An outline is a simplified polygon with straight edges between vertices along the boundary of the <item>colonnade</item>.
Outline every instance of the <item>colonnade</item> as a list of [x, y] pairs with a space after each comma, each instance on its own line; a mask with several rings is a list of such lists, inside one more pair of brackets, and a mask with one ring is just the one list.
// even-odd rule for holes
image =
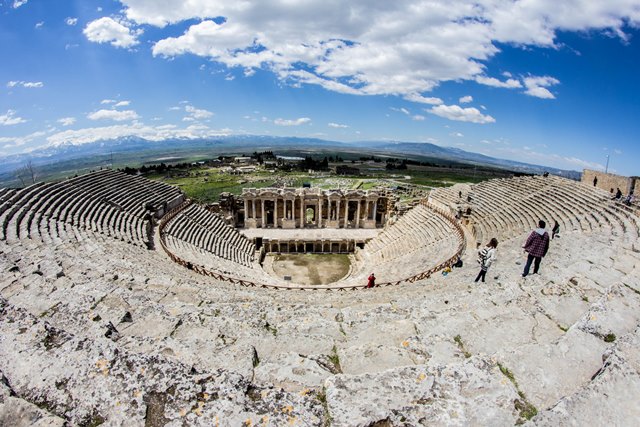
[[244, 220], [245, 228], [253, 228], [257, 227], [268, 228], [375, 228], [384, 225], [386, 218], [387, 197], [375, 191], [349, 190], [294, 189], [290, 188], [284, 189], [267, 188], [258, 190], [254, 189], [244, 189], [242, 195], [244, 202]]

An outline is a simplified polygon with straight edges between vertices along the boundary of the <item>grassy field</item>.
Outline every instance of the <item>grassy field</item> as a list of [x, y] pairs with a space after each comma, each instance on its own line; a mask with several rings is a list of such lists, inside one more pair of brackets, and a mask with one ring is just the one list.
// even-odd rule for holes
[[405, 170], [385, 170], [384, 164], [376, 163], [346, 163], [362, 171], [359, 176], [336, 176], [328, 172], [316, 173], [270, 171], [259, 169], [251, 173], [240, 175], [234, 175], [224, 172], [220, 167], [196, 166], [185, 169], [174, 169], [164, 174], [151, 174], [146, 177], [180, 187], [191, 198], [202, 203], [215, 203], [222, 192], [229, 192], [236, 195], [241, 194], [244, 188], [287, 187], [302, 187], [305, 183], [315, 188], [330, 189], [336, 188], [369, 190], [381, 186], [388, 179], [387, 186], [392, 186], [403, 183], [422, 186], [427, 190], [433, 187], [449, 186], [461, 182], [476, 183], [502, 174], [469, 168], [465, 169], [444, 167], [431, 167], [411, 165]]

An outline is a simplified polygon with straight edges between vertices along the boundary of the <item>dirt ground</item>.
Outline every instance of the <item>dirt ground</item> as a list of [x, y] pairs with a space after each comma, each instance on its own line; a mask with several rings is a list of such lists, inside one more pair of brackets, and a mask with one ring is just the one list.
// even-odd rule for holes
[[344, 277], [349, 271], [350, 262], [347, 254], [281, 254], [274, 255], [273, 264], [273, 269], [278, 277], [291, 276], [292, 283], [311, 285], [320, 285], [329, 284], [337, 281]]

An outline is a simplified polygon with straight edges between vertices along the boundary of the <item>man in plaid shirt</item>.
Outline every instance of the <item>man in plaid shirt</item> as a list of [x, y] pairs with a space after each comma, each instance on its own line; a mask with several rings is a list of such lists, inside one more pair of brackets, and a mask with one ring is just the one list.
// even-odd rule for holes
[[533, 274], [538, 273], [539, 267], [542, 259], [547, 253], [549, 246], [549, 236], [545, 229], [546, 223], [542, 220], [540, 220], [536, 229], [531, 232], [523, 247], [528, 254], [527, 260], [522, 277], [526, 277], [529, 273], [532, 262], [534, 263], [534, 267]]

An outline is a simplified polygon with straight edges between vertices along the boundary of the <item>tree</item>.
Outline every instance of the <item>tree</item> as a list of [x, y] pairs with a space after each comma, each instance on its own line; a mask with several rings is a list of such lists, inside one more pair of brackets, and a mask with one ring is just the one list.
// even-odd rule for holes
[[37, 179], [37, 173], [34, 165], [30, 159], [25, 164], [14, 172], [15, 176], [20, 180], [23, 187], [30, 185], [35, 184]]

